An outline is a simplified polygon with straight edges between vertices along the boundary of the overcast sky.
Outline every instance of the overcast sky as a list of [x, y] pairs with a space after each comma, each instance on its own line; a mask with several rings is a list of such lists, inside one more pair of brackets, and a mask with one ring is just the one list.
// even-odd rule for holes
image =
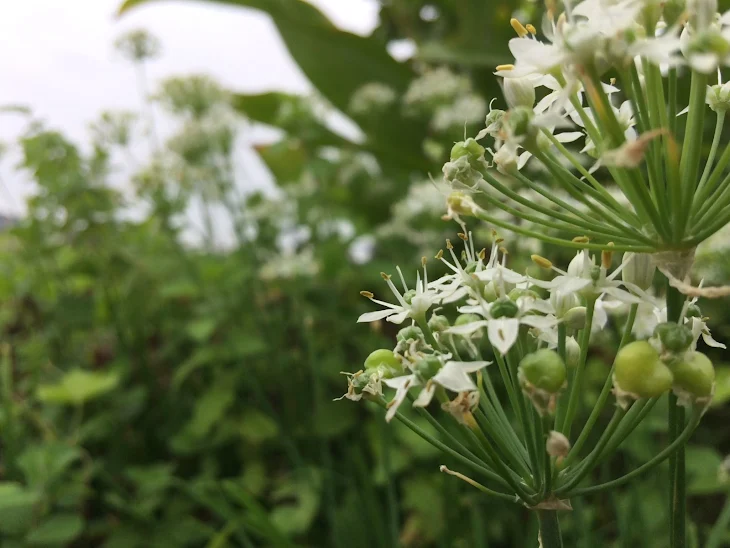
[[[128, 30], [143, 27], [158, 37], [163, 47], [163, 55], [149, 65], [149, 73], [153, 81], [172, 75], [204, 72], [211, 75], [231, 89], [250, 92], [259, 92], [274, 89], [305, 93], [311, 87], [290, 57], [268, 16], [253, 10], [212, 5], [203, 2], [183, 1], [160, 1], [134, 10], [120, 20], [113, 15], [121, 0], [23, 0], [5, 3], [0, 24], [3, 52], [0, 56], [0, 71], [3, 83], [0, 87], [0, 105], [15, 104], [27, 105], [51, 126], [60, 128], [74, 140], [85, 141], [88, 124], [104, 109], [138, 109], [139, 100], [133, 68], [114, 51], [113, 44], [116, 37]], [[378, 6], [376, 0], [309, 0], [321, 9], [340, 27], [356, 33], [368, 34], [377, 23]], [[0, 171], [13, 198], [0, 193], [0, 211], [17, 211], [20, 207], [19, 198], [27, 192], [29, 186], [4, 162]], [[0, 115], [0, 141], [11, 142], [24, 126], [17, 116]]]

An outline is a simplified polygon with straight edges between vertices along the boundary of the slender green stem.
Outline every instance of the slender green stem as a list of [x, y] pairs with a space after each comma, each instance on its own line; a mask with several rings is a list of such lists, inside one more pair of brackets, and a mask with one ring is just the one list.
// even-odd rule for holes
[[570, 439], [570, 432], [572, 424], [578, 409], [580, 397], [582, 393], [581, 389], [583, 376], [585, 370], [592, 325], [595, 308], [595, 297], [591, 297], [587, 299], [586, 308], [586, 322], [582, 333], [581, 342], [581, 352], [579, 360], [570, 390], [570, 395], [568, 400], [568, 404], [564, 420], [559, 430]]
[[[613, 383], [613, 365], [608, 374], [596, 403], [585, 425], [578, 438], [564, 462], [564, 467], [569, 466], [577, 457], [581, 449], [587, 440], [601, 413], [609, 397]], [[638, 309], [638, 304], [632, 304], [624, 330], [619, 349], [623, 347], [629, 340], [636, 317]]]
[[474, 416], [480, 429], [476, 434], [484, 446], [492, 443], [486, 438], [485, 433], [489, 435], [499, 450], [505, 455], [508, 462], [526, 482], [532, 480], [532, 474], [513, 447], [508, 444], [506, 435], [502, 432], [496, 429], [496, 421], [492, 422], [478, 409]]
[[698, 189], [693, 202], [693, 211], [692, 220], [695, 225], [698, 220], [703, 218], [716, 202], [716, 199], [710, 200], [706, 200], [711, 196], [718, 199], [730, 182], [726, 177], [721, 183], [720, 180], [725, 170], [730, 163], [730, 144], [724, 150], [713, 171], [703, 188]]
[[719, 111], [717, 114], [716, 125], [710, 152], [708, 157], [699, 183], [695, 195], [701, 193], [711, 173], [714, 162], [720, 143], [726, 115], [725, 111]]
[[544, 548], [562, 548], [563, 544], [557, 510], [537, 510], [540, 529], [540, 545]]
[[663, 462], [685, 444], [693, 432], [700, 420], [702, 412], [701, 409], [694, 409], [691, 418], [679, 437], [678, 437], [668, 446], [649, 461], [620, 478], [601, 484], [573, 490], [565, 495], [571, 497], [579, 496], [596, 493], [624, 485], [633, 479], [651, 470]]
[[697, 187], [697, 175], [701, 159], [706, 92], [708, 76], [693, 70], [691, 84], [688, 119], [683, 143], [680, 167], [680, 178], [682, 186], [682, 204], [678, 211], [673, 211], [676, 229], [675, 241], [681, 240], [688, 220], [690, 207], [686, 207], [692, 203], [692, 198]]

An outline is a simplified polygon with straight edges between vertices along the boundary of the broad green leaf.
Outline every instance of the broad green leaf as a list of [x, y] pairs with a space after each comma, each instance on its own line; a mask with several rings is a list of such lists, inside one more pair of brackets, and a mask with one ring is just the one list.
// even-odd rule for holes
[[64, 545], [70, 543], [82, 533], [85, 525], [83, 519], [80, 515], [68, 513], [52, 515], [29, 533], [26, 538], [26, 542], [32, 546], [55, 545]]
[[5, 482], [0, 482], [0, 533], [11, 535], [17, 535], [27, 530], [30, 526], [34, 516], [36, 504], [40, 501], [41, 497], [40, 492], [29, 490], [17, 483]]
[[65, 373], [59, 383], [53, 384], [40, 385], [37, 390], [37, 396], [42, 402], [69, 405], [80, 405], [86, 402], [99, 397], [115, 389], [119, 382], [119, 376], [113, 372], [91, 372], [77, 369]]

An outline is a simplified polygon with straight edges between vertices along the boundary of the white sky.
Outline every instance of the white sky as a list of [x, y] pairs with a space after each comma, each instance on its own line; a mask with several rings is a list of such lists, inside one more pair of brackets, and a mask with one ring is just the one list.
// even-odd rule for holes
[[[86, 141], [88, 124], [104, 109], [139, 109], [139, 98], [133, 68], [113, 50], [115, 37], [130, 29], [144, 27], [162, 41], [163, 55], [148, 66], [152, 83], [168, 76], [203, 72], [211, 75], [231, 89], [248, 92], [279, 90], [303, 93], [310, 89], [308, 82], [290, 57], [268, 15], [253, 10], [186, 1], [160, 1], [135, 9], [119, 20], [113, 15], [121, 0], [24, 0], [4, 3], [0, 26], [0, 75], [0, 105], [21, 104], [31, 107], [37, 115], [78, 142]], [[378, 5], [376, 0], [311, 0], [340, 27], [355, 33], [368, 34], [377, 23]], [[21, 198], [31, 188], [5, 161], [0, 171], [12, 197], [0, 192], [0, 211], [19, 211]], [[17, 116], [0, 115], [0, 142], [12, 142], [24, 126]]]

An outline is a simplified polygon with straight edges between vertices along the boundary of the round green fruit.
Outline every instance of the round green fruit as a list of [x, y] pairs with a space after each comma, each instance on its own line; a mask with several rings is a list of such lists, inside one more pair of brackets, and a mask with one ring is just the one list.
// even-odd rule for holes
[[641, 398], [648, 398], [658, 396], [669, 390], [672, 386], [673, 376], [669, 368], [660, 360], [659, 355], [652, 345], [645, 341], [636, 341], [627, 345], [620, 350], [616, 357], [614, 367], [614, 381], [617, 388], [623, 392], [632, 394]]
[[519, 373], [523, 384], [528, 383], [534, 387], [552, 394], [559, 392], [565, 383], [566, 377], [566, 367], [564, 362], [558, 354], [554, 350], [543, 349], [527, 355], [523, 358], [519, 365]]
[[672, 365], [672, 370], [674, 377], [674, 386], [691, 395], [700, 398], [705, 398], [711, 395], [715, 378], [715, 371], [712, 363], [706, 355], [698, 352], [692, 352], [682, 360]]
[[377, 349], [370, 354], [366, 359], [364, 363], [365, 370], [374, 369], [381, 366], [397, 371], [402, 371], [402, 365], [400, 361], [396, 356], [392, 350], [386, 349]]

